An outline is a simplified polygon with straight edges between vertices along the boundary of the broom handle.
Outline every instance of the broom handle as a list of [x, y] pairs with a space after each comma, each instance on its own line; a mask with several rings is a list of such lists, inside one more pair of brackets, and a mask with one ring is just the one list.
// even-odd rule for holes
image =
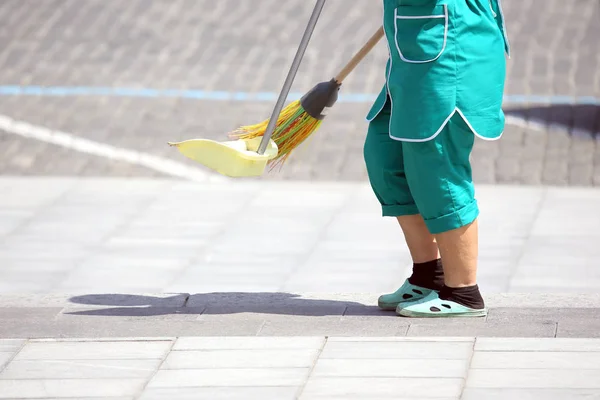
[[324, 5], [325, 0], [317, 0], [314, 9], [307, 26], [287, 77], [276, 104], [258, 149], [258, 154], [263, 155], [276, 126], [279, 115], [281, 112], [292, 85], [293, 81], [298, 70], [302, 59]]
[[362, 60], [374, 47], [384, 35], [384, 30], [382, 26], [375, 32], [365, 45], [361, 48], [341, 71], [336, 75], [335, 80], [340, 85], [343, 81]]

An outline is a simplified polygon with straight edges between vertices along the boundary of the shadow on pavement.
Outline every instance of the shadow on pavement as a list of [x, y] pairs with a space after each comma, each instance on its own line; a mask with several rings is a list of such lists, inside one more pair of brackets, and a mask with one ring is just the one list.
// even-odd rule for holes
[[565, 105], [538, 106], [514, 108], [508, 108], [504, 110], [506, 115], [515, 117], [545, 125], [549, 128], [554, 127], [558, 127], [567, 130], [572, 134], [579, 133], [585, 133], [596, 136], [600, 135], [600, 105], [587, 104], [571, 105], [563, 104]]
[[[100, 316], [128, 316], [137, 317], [167, 315], [177, 314], [218, 315], [248, 313], [308, 316], [395, 316], [394, 312], [383, 312], [375, 305], [367, 305], [356, 302], [340, 300], [323, 300], [311, 298], [303, 298], [299, 295], [290, 293], [232, 292], [217, 292], [188, 295], [184, 294], [177, 294], [166, 297], [160, 297], [144, 295], [117, 294], [91, 294], [71, 297], [69, 301], [84, 306], [94, 306], [94, 310], [68, 311], [64, 314], [77, 315]], [[96, 306], [107, 306], [99, 310]]]

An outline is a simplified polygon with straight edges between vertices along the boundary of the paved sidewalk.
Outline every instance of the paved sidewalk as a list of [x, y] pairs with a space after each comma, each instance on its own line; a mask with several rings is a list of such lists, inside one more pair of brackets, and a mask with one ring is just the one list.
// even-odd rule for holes
[[[0, 183], [0, 294], [41, 293], [190, 293], [221, 292], [378, 293], [394, 289], [408, 275], [411, 265], [408, 250], [395, 220], [382, 218], [379, 205], [367, 184], [232, 181], [193, 183], [171, 180], [48, 178], [18, 178], [2, 177]], [[485, 293], [597, 293], [600, 286], [599, 256], [600, 190], [567, 188], [486, 186], [476, 186], [482, 213], [480, 223], [480, 283]]]
[[211, 179], [196, 183], [171, 180], [1, 177], [0, 182], [0, 366], [0, 399], [221, 399], [454, 399], [481, 400], [512, 399], [600, 399], [600, 276], [597, 269], [600, 190], [588, 188], [477, 186], [481, 209], [480, 282], [491, 311], [486, 319], [440, 320], [405, 319], [376, 309], [377, 294], [395, 289], [410, 271], [410, 258], [395, 220], [383, 219], [369, 187], [361, 183], [288, 183]]
[[552, 400], [600, 399], [600, 339], [429, 338], [289, 337], [250, 338], [240, 337], [168, 337], [95, 340], [0, 340], [0, 399], [47, 398], [110, 399], [114, 400], [137, 399], [143, 400], [160, 399], [240, 399], [283, 400], [368, 399], [503, 400], [507, 399]]

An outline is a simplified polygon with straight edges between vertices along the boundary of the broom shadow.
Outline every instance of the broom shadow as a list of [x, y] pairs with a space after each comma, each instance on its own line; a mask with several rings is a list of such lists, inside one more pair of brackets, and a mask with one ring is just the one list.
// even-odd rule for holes
[[[94, 306], [93, 310], [65, 311], [68, 315], [92, 316], [145, 317], [180, 314], [215, 315], [222, 315], [246, 313], [280, 315], [311, 316], [395, 316], [395, 313], [382, 311], [375, 305], [368, 305], [358, 302], [343, 300], [308, 299], [297, 294], [280, 292], [214, 292], [188, 295], [184, 293], [176, 294], [166, 297], [161, 297], [146, 295], [124, 294], [90, 294], [74, 296], [68, 300], [73, 303], [86, 306]], [[96, 308], [103, 305], [107, 308]], [[180, 304], [183, 300], [183, 306], [174, 304]]]

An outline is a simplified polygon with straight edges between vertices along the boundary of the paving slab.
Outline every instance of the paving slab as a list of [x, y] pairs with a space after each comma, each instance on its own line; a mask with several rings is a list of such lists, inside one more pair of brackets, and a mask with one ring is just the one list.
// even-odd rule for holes
[[573, 370], [571, 369], [552, 369], [545, 368], [541, 369], [470, 369], [466, 383], [466, 387], [471, 388], [553, 388], [562, 389], [566, 388], [583, 389], [596, 389], [600, 390], [600, 380], [598, 380], [600, 373], [597, 369], [588, 370], [584, 369]]
[[465, 388], [461, 400], [477, 400], [481, 399], [492, 400], [517, 399], [522, 400], [561, 400], [565, 399], [580, 400], [595, 400], [600, 399], [600, 391], [593, 389], [513, 389], [511, 388], [489, 389]]
[[558, 369], [562, 370], [573, 369], [579, 370], [584, 369], [600, 369], [600, 352], [528, 352], [507, 351], [505, 352], [478, 351], [473, 354], [471, 362], [470, 368], [475, 369]]
[[398, 318], [392, 319], [388, 317], [381, 318], [377, 317], [341, 317], [327, 316], [309, 317], [276, 315], [264, 317], [264, 322], [258, 334], [266, 336], [311, 335], [360, 336], [386, 335], [397, 336], [405, 336], [410, 324]]
[[261, 337], [257, 337], [250, 339], [243, 337], [179, 337], [173, 347], [173, 351], [186, 350], [247, 350], [278, 349], [282, 350], [299, 349], [309, 349], [307, 350], [321, 349], [324, 344], [324, 338], [320, 337], [277, 337], [271, 338]]
[[481, 337], [476, 339], [474, 351], [488, 351], [543, 352], [563, 351], [572, 352], [600, 352], [600, 341], [597, 339], [571, 338], [503, 338]]
[[600, 321], [594, 320], [590, 320], [586, 318], [578, 320], [573, 319], [567, 322], [558, 324], [556, 336], [559, 337], [588, 338], [600, 338]]
[[134, 341], [126, 342], [117, 342], [29, 342], [25, 346], [18, 354], [15, 360], [43, 360], [47, 359], [58, 360], [128, 360], [151, 359], [163, 359], [166, 355], [172, 345], [171, 341], [138, 342]]
[[23, 315], [27, 315], [28, 318], [35, 320], [52, 320], [56, 319], [62, 310], [62, 308], [56, 307], [32, 307], [22, 308], [4, 307], [0, 307], [0, 319], [8, 323], [12, 322], [14, 320], [20, 319]]
[[94, 316], [86, 318], [72, 318], [68, 320], [62, 319], [55, 321], [43, 321], [31, 319], [14, 320], [10, 325], [0, 325], [0, 337], [7, 338], [17, 338], [21, 337], [34, 338], [45, 338], [66, 337], [70, 338], [93, 337], [106, 337], [125, 338], [138, 335], [146, 337], [151, 336], [161, 337], [183, 335], [210, 336], [220, 335], [227, 336], [253, 336], [257, 334], [264, 323], [264, 317], [241, 315], [224, 318], [219, 317], [213, 318], [185, 318], [180, 321], [176, 318], [158, 319], [145, 319], [144, 317], [120, 319], [112, 316], [105, 318]]
[[[135, 398], [136, 397], [132, 397], [126, 396], [128, 397], [124, 397], [118, 396], [120, 397], [79, 397], [78, 400], [134, 400]], [[64, 400], [64, 397], [59, 398], [55, 397], [51, 398], [50, 397], [46, 397], [42, 399], [45, 400]]]
[[487, 321], [492, 322], [508, 322], [520, 324], [526, 321], [531, 322], [568, 324], [573, 321], [579, 321], [588, 319], [595, 320], [600, 318], [600, 308], [579, 308], [575, 307], [563, 308], [532, 308], [522, 307], [518, 308], [513, 307], [509, 308], [495, 308], [488, 313]]
[[319, 353], [319, 349], [302, 349], [298, 350], [284, 349], [264, 349], [242, 350], [238, 349], [236, 350], [196, 350], [172, 351], [167, 357], [161, 367], [161, 369], [177, 369], [244, 368], [308, 368], [312, 367]]
[[[342, 397], [334, 396], [330, 396], [311, 395], [307, 396], [301, 396], [300, 399], [303, 400], [338, 400]], [[406, 396], [399, 394], [395, 396], [391, 396], [381, 397], [386, 399], [405, 400], [417, 400], [423, 398], [418, 396]], [[436, 397], [428, 397], [427, 400], [454, 400], [459, 399], [456, 397], [442, 397], [444, 398]], [[367, 397], [361, 396], [353, 396], [351, 395], [343, 397], [344, 399], [353, 400], [362, 400]]]
[[35, 379], [111, 379], [149, 378], [158, 368], [163, 359], [146, 359], [142, 360], [122, 359], [105, 360], [89, 359], [76, 359], [78, 360], [46, 357], [42, 359], [32, 360], [14, 359], [0, 374], [0, 380]]
[[397, 377], [420, 378], [460, 378], [466, 376], [469, 360], [451, 360], [439, 358], [437, 359], [382, 359], [319, 359], [316, 364], [312, 372], [311, 377], [317, 378], [334, 377], [356, 377], [360, 378], [371, 377]]
[[255, 386], [253, 387], [274, 386], [293, 386], [297, 387], [303, 384], [310, 372], [310, 368], [286, 368], [239, 368], [205, 369], [165, 370], [159, 370], [153, 377], [147, 388], [162, 388], [175, 387], [179, 388], [188, 387], [212, 387], [217, 386], [242, 387]]
[[4, 351], [0, 352], [0, 372], [7, 363], [11, 360], [15, 353], [16, 352], [11, 352]]
[[400, 394], [405, 397], [428, 398], [444, 397], [459, 398], [464, 379], [448, 378], [387, 378], [365, 377], [326, 377], [322, 378], [310, 378], [302, 394], [307, 398], [321, 396], [339, 397], [344, 398], [359, 397], [394, 398]]
[[445, 321], [435, 322], [429, 321], [423, 322], [419, 321], [411, 322], [407, 335], [410, 336], [456, 336], [460, 335], [471, 336], [510, 337], [555, 337], [557, 326], [556, 322], [532, 322], [520, 325], [508, 325], [504, 323], [480, 320], [470, 321], [462, 321], [458, 320], [449, 322]]
[[138, 400], [160, 400], [167, 399], [190, 400], [245, 400], [249, 399], [274, 400], [295, 400], [299, 388], [294, 386], [287, 387], [282, 386], [278, 387], [195, 387], [191, 388], [187, 387], [175, 388], [147, 388]]
[[0, 399], [13, 399], [18, 398], [25, 399], [29, 399], [53, 397], [63, 398], [67, 397], [78, 397], [82, 398], [89, 397], [114, 397], [133, 396], [140, 392], [144, 386], [146, 380], [142, 379], [73, 379], [21, 380], [0, 380]]
[[25, 342], [25, 340], [21, 339], [0, 339], [0, 352], [10, 352], [14, 351], [15, 352], [21, 348]]
[[375, 359], [379, 360], [386, 359], [400, 359], [404, 360], [415, 359], [426, 360], [424, 359], [461, 360], [466, 360], [471, 358], [474, 343], [469, 341], [453, 343], [450, 347], [447, 342], [440, 342], [390, 341], [386, 341], [376, 338], [365, 338], [365, 340], [360, 342], [340, 341], [329, 340], [320, 355], [320, 360], [333, 359], [341, 359], [345, 360], [354, 359]]

